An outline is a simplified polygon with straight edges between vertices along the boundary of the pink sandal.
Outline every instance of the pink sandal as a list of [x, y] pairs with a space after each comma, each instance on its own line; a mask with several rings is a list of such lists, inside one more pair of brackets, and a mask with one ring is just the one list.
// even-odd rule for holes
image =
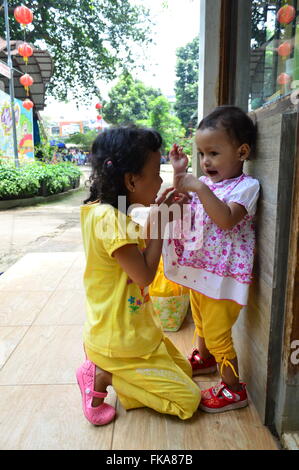
[[77, 380], [79, 385], [82, 397], [82, 401], [83, 411], [86, 418], [89, 422], [95, 425], [104, 425], [110, 423], [114, 419], [115, 415], [115, 408], [110, 405], [103, 403], [97, 407], [92, 407], [92, 401], [93, 397], [101, 398], [105, 398], [108, 394], [107, 392], [96, 392], [94, 389], [95, 378], [96, 372], [96, 368], [95, 364], [88, 360], [87, 360], [77, 369], [76, 374]]

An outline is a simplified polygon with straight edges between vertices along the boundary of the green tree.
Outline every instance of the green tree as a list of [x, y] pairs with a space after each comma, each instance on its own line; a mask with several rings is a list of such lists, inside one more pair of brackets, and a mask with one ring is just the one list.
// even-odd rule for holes
[[174, 108], [178, 117], [179, 117], [186, 130], [196, 125], [196, 117], [198, 101], [198, 84], [199, 62], [199, 40], [196, 36], [193, 41], [189, 43], [185, 46], [177, 49], [176, 76], [177, 74], [178, 79], [175, 86], [176, 102]]
[[148, 120], [140, 123], [149, 127], [153, 128], [161, 134], [163, 140], [162, 153], [168, 153], [175, 142], [182, 140], [185, 135], [185, 130], [179, 118], [175, 116], [170, 113], [170, 104], [167, 99], [167, 98], [161, 95], [153, 100], [150, 105], [151, 109]]
[[148, 87], [138, 80], [134, 80], [129, 73], [125, 73], [120, 78], [117, 84], [109, 91], [109, 102], [104, 104], [103, 115], [106, 121], [113, 124], [118, 124], [131, 123], [140, 120], [145, 120], [148, 118], [150, 110], [150, 102], [162, 93], [158, 90]]
[[[84, 97], [89, 99], [93, 95], [99, 93], [95, 84], [98, 79], [110, 80], [116, 77], [116, 70], [124, 65], [128, 69], [134, 62], [132, 51], [132, 43], [146, 44], [151, 41], [150, 36], [150, 22], [148, 10], [142, 6], [132, 5], [129, 0], [23, 0], [23, 4], [32, 10], [34, 17], [33, 24], [34, 28], [27, 29], [26, 40], [34, 45], [47, 48], [53, 59], [54, 69], [48, 92], [60, 100], [66, 100], [68, 96], [68, 90], [72, 90], [76, 99]], [[15, 8], [19, 3], [10, 1], [10, 20], [11, 38], [20, 40], [24, 38], [24, 33], [21, 25], [12, 18], [13, 11], [12, 2]], [[5, 31], [3, 14], [0, 14], [0, 31]]]
[[85, 151], [89, 151], [93, 142], [99, 133], [95, 130], [91, 130], [85, 133], [83, 133], [78, 132], [73, 134], [66, 139], [65, 142], [75, 144], [79, 146], [81, 150]]

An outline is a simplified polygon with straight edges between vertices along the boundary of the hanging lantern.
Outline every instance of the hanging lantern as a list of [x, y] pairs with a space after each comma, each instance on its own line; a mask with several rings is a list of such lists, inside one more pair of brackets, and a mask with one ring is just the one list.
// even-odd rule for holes
[[288, 85], [286, 84], [290, 83], [291, 79], [290, 75], [289, 75], [286, 73], [282, 73], [278, 76], [277, 83], [280, 85]]
[[101, 115], [97, 115], [97, 120], [102, 120], [102, 116]]
[[296, 11], [294, 7], [290, 5], [284, 5], [284, 6], [280, 8], [277, 14], [277, 20], [282, 24], [288, 24], [293, 21], [296, 16]]
[[282, 57], [286, 57], [290, 55], [292, 51], [292, 46], [290, 42], [286, 41], [279, 46], [277, 50], [278, 54]]
[[97, 103], [95, 107], [97, 109], [101, 109], [102, 108], [102, 104], [101, 103]]
[[28, 110], [32, 109], [34, 105], [32, 101], [28, 99], [25, 99], [22, 104], [24, 108]]
[[24, 42], [24, 43], [19, 46], [18, 49], [18, 53], [23, 57], [26, 64], [28, 63], [28, 57], [32, 56], [33, 52], [33, 48], [28, 44]]
[[14, 12], [14, 16], [17, 22], [19, 22], [23, 27], [28, 24], [30, 24], [33, 20], [33, 14], [31, 10], [25, 6], [24, 7], [23, 5], [16, 8], [15, 8]]
[[24, 87], [27, 93], [27, 97], [29, 94], [29, 85], [30, 87], [33, 83], [34, 82], [32, 78], [29, 74], [25, 74], [20, 78], [20, 82]]

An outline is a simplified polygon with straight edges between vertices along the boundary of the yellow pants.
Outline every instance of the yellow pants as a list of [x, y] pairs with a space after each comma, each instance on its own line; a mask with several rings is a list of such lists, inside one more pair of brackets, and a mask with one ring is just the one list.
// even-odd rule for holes
[[190, 299], [192, 314], [197, 334], [205, 340], [206, 347], [215, 358], [217, 363], [222, 363], [235, 358], [236, 354], [233, 344], [232, 335], [232, 327], [239, 315], [242, 306], [231, 300], [220, 300], [212, 299], [200, 293], [194, 291], [190, 291]]
[[85, 347], [86, 354], [89, 360], [112, 374], [112, 384], [124, 409], [129, 409], [143, 407], [149, 407], [159, 412], [174, 415], [184, 420], [192, 417], [192, 416], [197, 409], [200, 401], [200, 388], [191, 380], [192, 372], [188, 359], [187, 361], [168, 338], [164, 337], [157, 349], [145, 357], [127, 358], [110, 358], [99, 354]]

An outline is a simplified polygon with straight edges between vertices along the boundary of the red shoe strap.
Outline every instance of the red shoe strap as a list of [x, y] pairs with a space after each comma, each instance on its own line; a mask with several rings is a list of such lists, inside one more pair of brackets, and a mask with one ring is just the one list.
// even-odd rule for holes
[[201, 363], [202, 361], [202, 359], [199, 354], [195, 354], [193, 357], [193, 361], [194, 360], [197, 362]]
[[222, 383], [221, 385], [222, 385], [219, 389], [216, 395], [216, 396], [223, 395], [226, 399], [228, 401], [234, 402], [240, 400], [240, 396], [236, 393], [230, 390], [226, 384]]

